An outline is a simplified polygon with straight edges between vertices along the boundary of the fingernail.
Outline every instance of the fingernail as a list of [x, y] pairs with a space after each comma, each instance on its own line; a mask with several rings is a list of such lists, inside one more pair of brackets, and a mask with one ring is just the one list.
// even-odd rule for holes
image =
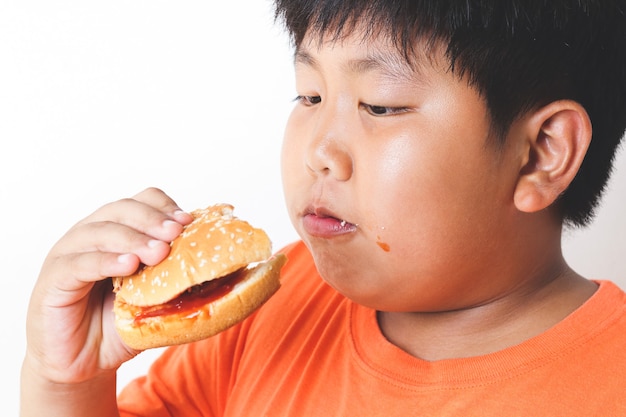
[[162, 244], [162, 241], [154, 239], [150, 239], [147, 244], [149, 248], [154, 248]]
[[178, 209], [173, 213], [173, 217], [179, 220], [184, 223], [188, 222], [192, 217], [191, 214], [188, 213], [180, 209]]
[[119, 255], [117, 258], [118, 263], [122, 264], [126, 264], [130, 262], [132, 255], [130, 254], [121, 254], [123, 255]]
[[170, 219], [163, 221], [163, 227], [168, 228], [169, 228], [175, 225], [178, 225], [178, 223], [172, 220], [168, 220]]

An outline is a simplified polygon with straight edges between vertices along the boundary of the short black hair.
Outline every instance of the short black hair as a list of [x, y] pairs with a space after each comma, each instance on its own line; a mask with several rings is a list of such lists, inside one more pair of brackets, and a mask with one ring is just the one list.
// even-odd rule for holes
[[364, 36], [386, 35], [408, 59], [418, 39], [444, 45], [451, 70], [460, 76], [466, 74], [470, 82], [484, 98], [491, 117], [492, 127], [502, 142], [513, 121], [527, 112], [559, 99], [570, 99], [578, 102], [587, 110], [593, 126], [593, 137], [585, 159], [576, 177], [558, 201], [564, 224], [572, 226], [584, 226], [590, 222], [610, 176], [615, 155], [626, 128], [626, 0], [284, 0], [275, 0], [275, 17], [284, 24], [294, 46], [298, 48], [307, 32], [337, 39], [357, 28], [365, 28]]

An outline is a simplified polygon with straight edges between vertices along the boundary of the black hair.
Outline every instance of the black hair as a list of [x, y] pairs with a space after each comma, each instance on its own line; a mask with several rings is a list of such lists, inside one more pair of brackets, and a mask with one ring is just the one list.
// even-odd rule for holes
[[527, 112], [559, 99], [570, 99], [578, 102], [587, 110], [593, 126], [593, 137], [584, 161], [574, 180], [558, 201], [564, 224], [572, 226], [584, 226], [590, 222], [609, 178], [616, 152], [626, 128], [626, 0], [284, 0], [275, 0], [275, 15], [284, 25], [294, 45], [298, 49], [306, 33], [336, 39], [352, 32], [357, 27], [365, 29], [364, 36], [384, 35], [394, 42], [408, 60], [418, 40], [444, 45], [451, 70], [460, 76], [466, 75], [472, 85], [484, 97], [496, 135], [502, 142], [512, 122]]

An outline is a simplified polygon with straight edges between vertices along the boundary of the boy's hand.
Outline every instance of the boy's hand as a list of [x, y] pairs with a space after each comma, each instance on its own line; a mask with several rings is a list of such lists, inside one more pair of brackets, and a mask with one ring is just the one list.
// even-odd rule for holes
[[30, 301], [27, 324], [27, 351], [24, 365], [40, 379], [56, 384], [74, 384], [95, 379], [101, 375], [114, 373], [121, 364], [137, 354], [122, 343], [114, 328], [112, 306], [114, 296], [109, 277], [130, 275], [142, 263], [153, 265], [164, 259], [169, 252], [169, 242], [181, 233], [183, 226], [191, 222], [191, 216], [181, 211], [173, 200], [159, 190], [150, 188], [133, 197], [105, 205], [71, 228], [53, 247], [44, 262]]

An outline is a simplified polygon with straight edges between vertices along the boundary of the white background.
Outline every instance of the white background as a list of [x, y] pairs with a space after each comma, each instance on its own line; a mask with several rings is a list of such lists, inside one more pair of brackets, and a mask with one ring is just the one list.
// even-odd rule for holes
[[[19, 369], [25, 347], [25, 322], [28, 297], [48, 248], [74, 223], [106, 202], [132, 195], [151, 185], [167, 191], [182, 207], [189, 210], [217, 202], [234, 203], [238, 215], [267, 230], [277, 249], [295, 238], [284, 209], [279, 170], [279, 153], [284, 124], [294, 98], [290, 48], [286, 37], [273, 21], [270, 0], [246, 0], [239, 2], [117, 0], [102, 2], [1, 1], [0, 6], [0, 215], [3, 231], [0, 250], [3, 290], [0, 312], [5, 326], [0, 339], [1, 401], [4, 416], [18, 415]], [[626, 203], [626, 158], [622, 151], [608, 193], [595, 223], [587, 230], [566, 233], [565, 255], [577, 269], [588, 277], [611, 278], [626, 289], [626, 222], [623, 214]], [[143, 371], [158, 351], [146, 352], [121, 368], [120, 384]]]

